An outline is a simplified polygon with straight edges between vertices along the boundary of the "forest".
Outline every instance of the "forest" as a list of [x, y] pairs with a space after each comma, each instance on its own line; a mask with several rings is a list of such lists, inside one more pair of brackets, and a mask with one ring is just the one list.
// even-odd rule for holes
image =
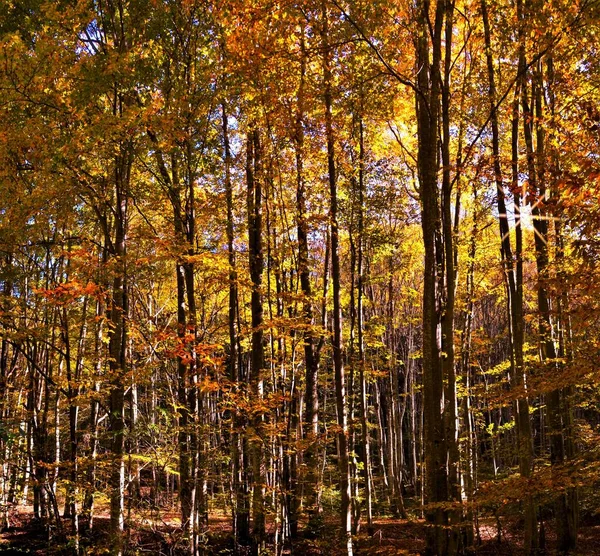
[[1, 0], [0, 11], [0, 554], [205, 555], [516, 554], [600, 554], [600, 2], [587, 0]]

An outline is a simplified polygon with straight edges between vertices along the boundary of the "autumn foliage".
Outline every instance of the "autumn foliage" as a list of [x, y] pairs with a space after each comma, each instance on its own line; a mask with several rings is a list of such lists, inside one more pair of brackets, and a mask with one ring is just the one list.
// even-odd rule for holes
[[124, 0], [16, 0], [0, 4], [0, 529], [8, 531], [26, 507], [50, 544], [74, 554], [131, 554], [150, 543], [152, 553], [344, 553], [375, 549], [378, 525], [392, 518], [424, 532], [410, 549], [432, 555], [473, 553], [482, 548], [482, 531], [494, 529], [500, 542], [511, 527], [513, 553], [576, 552], [580, 527], [596, 523], [599, 511], [600, 310], [600, 63], [597, 50], [600, 9], [590, 0], [419, 0], [411, 2]]

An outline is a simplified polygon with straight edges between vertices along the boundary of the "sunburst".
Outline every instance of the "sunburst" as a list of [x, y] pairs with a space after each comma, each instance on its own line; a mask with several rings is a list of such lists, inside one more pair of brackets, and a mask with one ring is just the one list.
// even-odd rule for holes
[[[545, 214], [540, 214], [534, 215], [533, 212], [536, 209], [541, 209], [544, 199], [540, 196], [532, 205], [528, 204], [523, 206], [518, 209], [515, 206], [514, 215], [515, 229], [518, 227], [524, 227], [523, 225], [527, 220], [531, 220], [532, 226], [527, 226], [532, 228], [534, 232], [534, 237], [537, 237], [547, 244], [547, 238], [543, 236], [533, 224], [534, 220], [543, 221], [559, 221], [561, 217]], [[506, 213], [498, 215], [508, 221], [512, 215]], [[508, 232], [502, 235], [501, 242], [508, 238], [511, 232], [509, 228]], [[523, 184], [521, 197], [525, 199], [526, 193], [525, 184]], [[526, 213], [522, 214], [525, 207]]]

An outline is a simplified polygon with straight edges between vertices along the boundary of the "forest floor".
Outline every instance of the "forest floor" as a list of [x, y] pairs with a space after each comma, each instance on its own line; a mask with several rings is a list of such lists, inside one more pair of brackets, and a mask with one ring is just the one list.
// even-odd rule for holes
[[[376, 519], [374, 535], [370, 536], [364, 532], [358, 535], [355, 554], [360, 555], [422, 555], [425, 545], [425, 528], [422, 520]], [[47, 533], [33, 517], [32, 507], [26, 506], [14, 510], [11, 515], [11, 527], [0, 534], [0, 556], [11, 555], [52, 556], [71, 553], [60, 546], [55, 539], [48, 541]], [[128, 545], [132, 548], [126, 554], [166, 556], [176, 556], [181, 553], [181, 539], [176, 512], [163, 512], [159, 521], [140, 516], [131, 519], [130, 523], [136, 523], [128, 529]], [[496, 519], [480, 520], [479, 528], [480, 538], [475, 554], [485, 556], [518, 556], [522, 554], [522, 531], [518, 522], [505, 519], [501, 520], [501, 538], [499, 542]], [[334, 522], [327, 520], [319, 537], [310, 539], [301, 537], [291, 547], [287, 547], [279, 554], [305, 556], [334, 556], [343, 552]], [[228, 518], [223, 515], [215, 515], [210, 517], [210, 529], [206, 539], [206, 553], [223, 556], [234, 554], [231, 544], [231, 529]], [[105, 546], [108, 517], [104, 512], [95, 518], [94, 532], [82, 542], [84, 555], [107, 554]], [[587, 556], [600, 555], [600, 524], [590, 524], [580, 528], [577, 554]], [[544, 529], [546, 550], [542, 554], [554, 555], [555, 536], [549, 522]], [[69, 524], [65, 519], [63, 527], [68, 528]], [[270, 553], [274, 553], [272, 544]]]

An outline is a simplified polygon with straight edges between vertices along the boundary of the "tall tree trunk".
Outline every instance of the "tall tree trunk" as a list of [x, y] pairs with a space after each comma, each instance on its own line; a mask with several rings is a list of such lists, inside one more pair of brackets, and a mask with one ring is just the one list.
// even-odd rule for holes
[[[114, 241], [109, 238], [109, 242], [112, 246], [112, 254], [116, 268], [111, 289], [111, 304], [109, 314], [111, 325], [109, 333], [109, 366], [111, 387], [110, 404], [110, 419], [112, 463], [110, 477], [111, 501], [111, 511], [110, 528], [112, 552], [117, 556], [121, 555], [123, 551], [125, 469], [124, 464], [125, 423], [124, 414], [124, 402], [126, 365], [128, 304], [126, 252], [128, 216], [129, 185], [132, 157], [131, 145], [122, 145], [120, 154], [115, 161], [115, 172]], [[118, 101], [119, 109], [122, 109], [122, 102]]]
[[[177, 357], [178, 379], [177, 393], [178, 403], [178, 432], [181, 523], [188, 541], [188, 550], [194, 555], [197, 551], [198, 536], [200, 524], [199, 515], [205, 513], [204, 500], [199, 500], [198, 484], [205, 482], [199, 477], [200, 469], [203, 465], [203, 449], [198, 437], [198, 418], [199, 400], [197, 391], [198, 371], [198, 360], [196, 346], [198, 339], [198, 331], [193, 259], [195, 246], [195, 179], [192, 164], [192, 145], [187, 141], [184, 153], [172, 152], [170, 159], [170, 172], [165, 157], [159, 146], [158, 138], [153, 131], [148, 130], [148, 134], [155, 148], [154, 155], [158, 170], [158, 174], [167, 193], [173, 209], [175, 237], [182, 252], [178, 256], [176, 267], [177, 301], [177, 332], [180, 352]], [[182, 158], [185, 162], [184, 169], [180, 168]]]
[[352, 530], [352, 520], [350, 472], [348, 447], [348, 425], [346, 391], [343, 354], [341, 299], [341, 280], [339, 250], [338, 206], [334, 135], [332, 109], [332, 101], [331, 48], [329, 44], [329, 19], [327, 7], [323, 3], [322, 8], [323, 23], [322, 29], [324, 102], [325, 106], [325, 122], [330, 200], [330, 226], [333, 299], [333, 358], [338, 426], [338, 449], [340, 481], [342, 531], [348, 556], [353, 555]]
[[[249, 267], [252, 286], [251, 301], [252, 331], [251, 345], [250, 392], [255, 403], [259, 403], [262, 396], [262, 373], [264, 366], [263, 304], [261, 291], [264, 262], [262, 243], [262, 171], [261, 148], [259, 132], [255, 127], [247, 134], [247, 160], [246, 164], [249, 260]], [[253, 433], [249, 440], [253, 487], [252, 506], [253, 527], [252, 536], [253, 554], [259, 554], [265, 543], [265, 520], [264, 493], [266, 484], [263, 445], [261, 435], [263, 416], [259, 410], [254, 410], [250, 423]]]
[[[472, 384], [471, 371], [471, 352], [474, 312], [475, 278], [475, 262], [477, 243], [477, 237], [479, 232], [478, 195], [476, 181], [473, 180], [473, 220], [468, 255], [468, 266], [466, 274], [466, 293], [465, 308], [461, 319], [463, 326], [460, 348], [460, 356], [461, 373], [465, 390], [463, 397], [461, 410], [463, 427], [465, 439], [463, 444], [464, 464], [462, 474], [462, 482], [464, 495], [468, 502], [472, 501], [475, 493], [476, 461], [477, 455], [474, 437], [474, 418], [471, 406], [471, 388]], [[474, 510], [468, 507], [465, 517], [469, 524], [465, 533], [465, 548], [471, 551], [474, 544], [473, 525], [475, 516]]]
[[[97, 210], [110, 254], [110, 262], [115, 264], [110, 291], [110, 307], [108, 313], [110, 323], [109, 338], [110, 410], [109, 423], [111, 438], [111, 463], [109, 483], [110, 493], [110, 525], [111, 553], [115, 556], [121, 556], [124, 549], [124, 496], [125, 478], [124, 455], [126, 427], [124, 409], [124, 400], [127, 366], [128, 310], [127, 238], [129, 219], [130, 183], [134, 152], [132, 139], [120, 139], [117, 145], [117, 152], [113, 159], [112, 176], [106, 181], [114, 187], [112, 192], [105, 192], [112, 206], [97, 207]], [[120, 0], [108, 0], [101, 11], [106, 43], [104, 47], [112, 40], [111, 50], [123, 56], [129, 47], [125, 33], [124, 10]], [[122, 123], [127, 101], [119, 80], [112, 82], [111, 96], [112, 119], [116, 125]]]
[[363, 301], [364, 293], [364, 273], [363, 264], [364, 234], [364, 182], [365, 164], [364, 141], [364, 124], [361, 116], [359, 123], [359, 164], [358, 187], [358, 225], [357, 268], [357, 304], [356, 308], [357, 320], [358, 349], [359, 353], [360, 409], [361, 434], [363, 469], [363, 476], [365, 491], [365, 500], [367, 515], [368, 532], [371, 537], [374, 533], [373, 523], [371, 469], [371, 463], [370, 444], [368, 428], [368, 411], [367, 388], [365, 373], [365, 366], [364, 325], [363, 321], [364, 317]]
[[[550, 194], [546, 181], [546, 167], [550, 163], [546, 151], [546, 133], [543, 122], [545, 116], [543, 108], [543, 87], [542, 60], [539, 60], [532, 81], [532, 96], [535, 114], [536, 148], [534, 153], [532, 142], [533, 123], [525, 123], [525, 134], [528, 160], [529, 182], [536, 200], [532, 208], [537, 275], [537, 294], [540, 350], [540, 358], [554, 374], [558, 374], [559, 364], [557, 359], [556, 336], [552, 314], [557, 312], [546, 286], [550, 278], [549, 246], [551, 239], [549, 233], [549, 223], [551, 215], [546, 205]], [[568, 412], [564, 408], [564, 389], [559, 386], [552, 389], [546, 396], [547, 414], [550, 438], [550, 457], [553, 468], [557, 468], [565, 463], [567, 459], [565, 440], [565, 421], [568, 421]], [[571, 489], [561, 488], [554, 498], [554, 508], [558, 548], [561, 553], [568, 553], [576, 548], [577, 540], [576, 520], [574, 516], [574, 508], [570, 507]], [[524, 112], [528, 109], [523, 96]], [[549, 82], [548, 89], [553, 86]]]
[[[92, 394], [90, 404], [89, 430], [90, 442], [87, 456], [89, 461], [87, 470], [86, 485], [82, 510], [83, 525], [84, 529], [92, 530], [93, 524], [94, 496], [96, 489], [96, 462], [99, 442], [98, 435], [98, 426], [100, 405], [98, 396], [100, 389], [100, 380], [104, 358], [103, 350], [104, 344], [104, 318], [106, 314], [105, 300], [100, 295], [96, 301], [95, 316], [96, 325], [94, 343], [94, 355], [95, 365], [93, 379]], [[102, 291], [108, 290], [105, 274], [105, 268], [108, 257], [108, 252], [105, 239], [98, 257], [98, 265], [99, 269], [96, 281]]]
[[[572, 385], [560, 387], [549, 395], [548, 404], [549, 413], [553, 412], [550, 405], [554, 405], [556, 422], [550, 422], [552, 428], [551, 434], [559, 438], [551, 438], [551, 458], [556, 466], [573, 459], [576, 454], [576, 445], [574, 441], [574, 430], [572, 400], [574, 389]], [[563, 224], [560, 215], [546, 209], [548, 221], [554, 221], [555, 237], [555, 262], [557, 266], [557, 278], [563, 289], [555, 300], [555, 307], [559, 360], [572, 362], [570, 322], [568, 314], [569, 307], [569, 292], [564, 268], [565, 262]], [[575, 549], [577, 545], [579, 514], [578, 491], [576, 487], [567, 487], [564, 493], [559, 493], [555, 510], [557, 526], [558, 550], [567, 553]], [[558, 154], [549, 147], [548, 158], [548, 167], [553, 170], [552, 181], [548, 185], [549, 195], [559, 195], [559, 189], [556, 183], [560, 176]], [[547, 58], [546, 63], [548, 78], [548, 88], [549, 106], [552, 120], [556, 114], [555, 110], [556, 104], [554, 89], [554, 63], [551, 53]], [[550, 137], [548, 145], [554, 145], [554, 137]], [[540, 119], [537, 125], [543, 125]], [[558, 363], [559, 369], [564, 364]]]
[[[387, 307], [388, 334], [388, 348], [391, 354], [389, 388], [391, 392], [389, 397], [388, 420], [388, 433], [387, 446], [385, 451], [389, 470], [389, 477], [392, 486], [391, 507], [393, 514], [405, 518], [406, 514], [402, 490], [403, 486], [404, 462], [402, 440], [402, 416], [407, 404], [402, 404], [400, 400], [401, 389], [399, 377], [401, 369], [405, 363], [405, 380], [406, 388], [409, 388], [411, 368], [409, 353], [405, 361], [399, 361], [398, 332], [395, 326], [394, 317], [396, 307], [394, 289], [394, 269], [397, 262], [394, 256], [390, 256], [388, 262]], [[409, 328], [408, 344], [411, 344], [411, 333]], [[416, 444], [416, 439], [413, 438], [413, 448]], [[416, 475], [414, 478], [416, 486]]]
[[[3, 433], [0, 437], [0, 457], [2, 461], [0, 468], [0, 533], [10, 526], [9, 519], [9, 502], [11, 465], [10, 454], [10, 444]], [[6, 335], [3, 334], [0, 343], [0, 422], [7, 423], [10, 413], [8, 389], [9, 359], [10, 344]], [[8, 271], [12, 265], [12, 254], [8, 252], [3, 261], [6, 265], [7, 276], [3, 281], [3, 287], [0, 299], [2, 315], [0, 319], [0, 324], [3, 330], [9, 330], [9, 317], [13, 292], [13, 282]]]
[[[441, 129], [442, 180], [441, 211], [444, 260], [443, 308], [441, 318], [442, 350], [442, 369], [445, 386], [444, 399], [444, 416], [445, 436], [448, 453], [448, 489], [449, 499], [457, 505], [461, 502], [459, 470], [460, 461], [458, 445], [458, 411], [454, 338], [455, 297], [458, 259], [454, 238], [458, 226], [459, 210], [455, 211], [453, 224], [452, 217], [452, 192], [450, 146], [451, 137], [450, 133], [451, 71], [453, 60], [452, 48], [454, 5], [454, 1], [446, 0], [445, 7], [443, 79], [441, 83]], [[456, 507], [449, 512], [448, 554], [453, 554], [459, 551], [460, 541], [459, 528], [464, 527], [461, 507]]]
[[[242, 381], [242, 357], [237, 324], [239, 318], [236, 261], [234, 246], [234, 216], [233, 211], [234, 203], [233, 188], [231, 178], [231, 155], [227, 107], [223, 103], [222, 110], [225, 179], [227, 212], [227, 223], [226, 227], [228, 247], [229, 279], [228, 307], [229, 353], [229, 378], [235, 384]], [[231, 439], [231, 447], [233, 467], [232, 471], [233, 507], [233, 530], [236, 543], [244, 545], [250, 543], [250, 529], [247, 484], [243, 479], [243, 444], [242, 437], [239, 432], [243, 424], [243, 417], [236, 412], [233, 418], [233, 427]]]
[[197, 349], [198, 335], [198, 328], [197, 305], [194, 278], [194, 262], [196, 233], [195, 210], [195, 174], [192, 167], [192, 146], [190, 141], [186, 141], [184, 154], [185, 166], [184, 178], [185, 196], [185, 205], [181, 208], [184, 215], [184, 226], [186, 254], [187, 260], [182, 264], [185, 284], [187, 315], [186, 338], [186, 355], [188, 359], [188, 374], [186, 404], [189, 422], [190, 482], [191, 493], [190, 540], [190, 554], [197, 554], [199, 529], [201, 525], [199, 517], [205, 515], [203, 495], [204, 483], [203, 469], [204, 463], [202, 441], [199, 437], [199, 412], [202, 402], [198, 387], [199, 369]]
[[[522, 389], [525, 384], [525, 373], [523, 352], [524, 338], [522, 269], [522, 241], [520, 219], [516, 224], [516, 250], [514, 256], [511, 243], [505, 192], [500, 161], [500, 145], [499, 128], [496, 103], [497, 99], [491, 42], [491, 35], [486, 1], [482, 0], [481, 5], [486, 47], [486, 54], [489, 88], [488, 93], [492, 130], [492, 145], [494, 172], [496, 184], [502, 259], [505, 273], [508, 297], [509, 329], [511, 344], [512, 387]], [[520, 474], [526, 478], [531, 476], [533, 460], [533, 446], [529, 410], [529, 402], [525, 393], [515, 402], [515, 417], [518, 438]], [[532, 496], [528, 494], [525, 505], [525, 543], [527, 551], [536, 551], [538, 543], [537, 520], [537, 509]], [[517, 179], [518, 151], [518, 103], [514, 106], [512, 131], [513, 153], [513, 181]], [[517, 82], [517, 91], [519, 89], [525, 67], [524, 52], [520, 47]], [[520, 214], [520, 202], [517, 183], [514, 190], [515, 214]], [[520, 10], [520, 0], [517, 0], [517, 9]]]
[[[296, 127], [294, 137], [296, 165], [296, 212], [298, 243], [298, 269], [300, 285], [303, 296], [303, 309], [304, 324], [308, 327], [313, 327], [312, 291], [310, 276], [308, 236], [309, 230], [307, 219], [306, 196], [306, 183], [304, 173], [304, 105], [306, 62], [304, 34], [301, 35], [301, 71], [297, 97]], [[306, 474], [302, 483], [306, 500], [305, 506], [307, 510], [309, 522], [308, 529], [314, 528], [319, 511], [317, 489], [318, 444], [317, 439], [319, 431], [318, 420], [318, 381], [319, 359], [315, 344], [315, 336], [311, 329], [307, 329], [303, 336], [306, 379], [305, 384], [305, 414], [304, 432], [308, 445], [303, 455], [306, 466]]]
[[445, 0], [438, 0], [435, 7], [435, 22], [430, 28], [429, 20], [429, 1], [420, 1], [417, 8], [417, 91], [418, 170], [419, 176], [423, 239], [425, 251], [423, 291], [423, 405], [426, 481], [426, 505], [426, 518], [430, 525], [427, 536], [427, 554], [445, 554], [448, 547], [448, 514], [439, 504], [448, 501], [447, 441], [444, 420], [444, 382], [442, 356], [442, 334], [440, 323], [443, 300], [443, 271], [444, 265], [438, 185], [438, 174], [439, 166], [438, 151], [441, 78], [440, 74], [442, 29], [445, 11]]

